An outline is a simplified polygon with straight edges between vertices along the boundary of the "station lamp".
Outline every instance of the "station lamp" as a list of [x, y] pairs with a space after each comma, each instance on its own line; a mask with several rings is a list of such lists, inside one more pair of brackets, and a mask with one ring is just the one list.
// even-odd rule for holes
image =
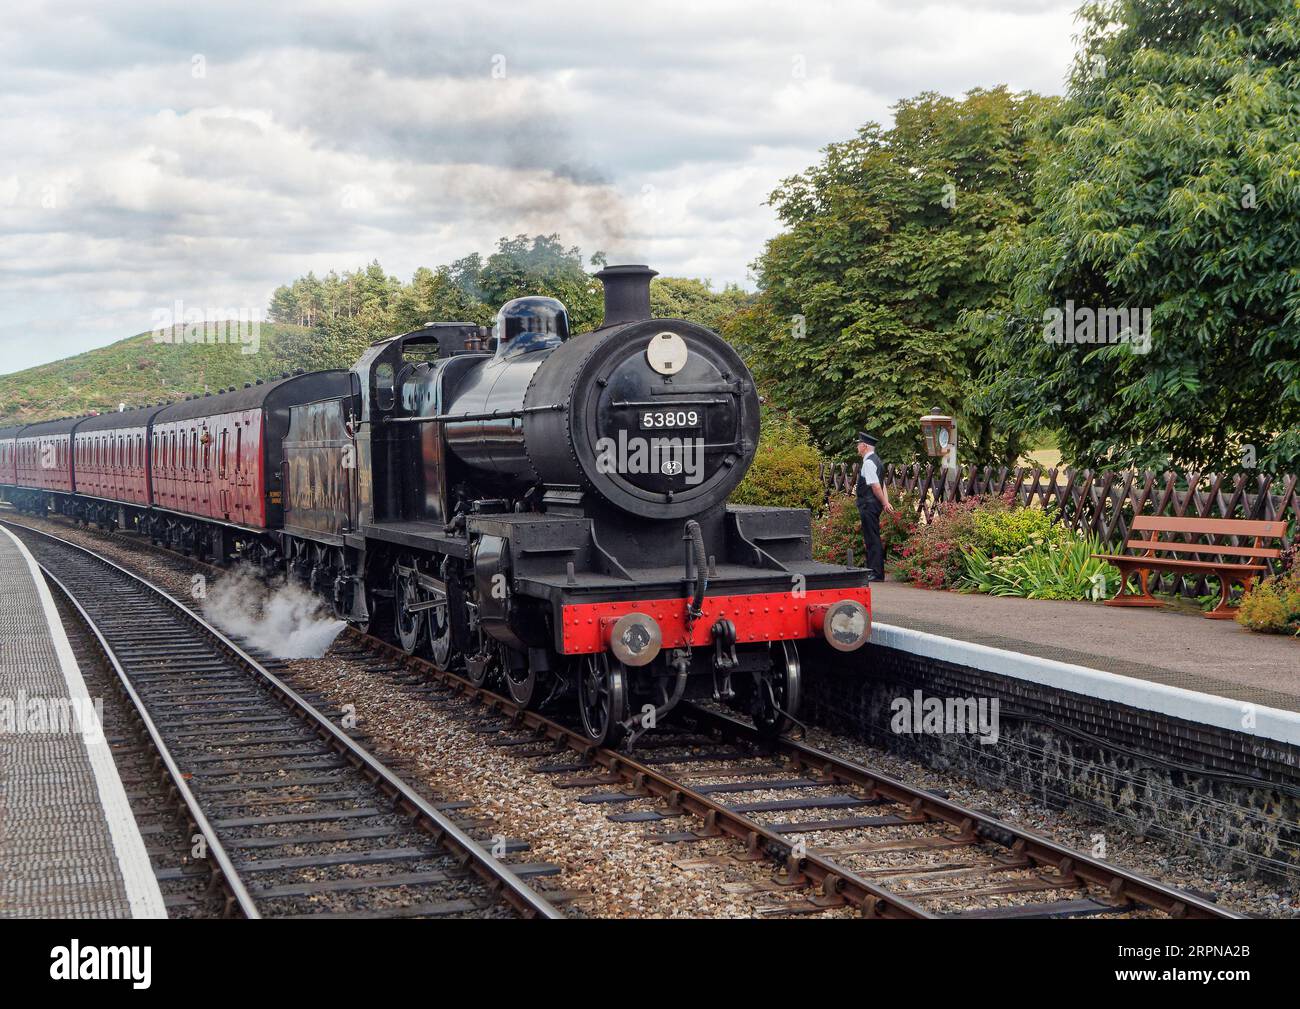
[[954, 418], [940, 413], [936, 406], [931, 412], [920, 419], [927, 454], [939, 458], [941, 467], [954, 475], [957, 469], [957, 430]]

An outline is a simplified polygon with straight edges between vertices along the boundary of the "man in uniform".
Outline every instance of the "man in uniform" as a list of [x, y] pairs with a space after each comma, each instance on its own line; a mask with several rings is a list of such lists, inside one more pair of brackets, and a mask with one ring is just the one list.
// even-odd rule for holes
[[856, 485], [856, 500], [861, 520], [866, 552], [866, 567], [871, 570], [871, 581], [884, 581], [884, 554], [880, 531], [880, 518], [882, 511], [896, 512], [889, 500], [888, 493], [881, 479], [883, 465], [875, 451], [877, 437], [860, 431], [857, 436], [857, 451], [862, 460], [860, 473]]

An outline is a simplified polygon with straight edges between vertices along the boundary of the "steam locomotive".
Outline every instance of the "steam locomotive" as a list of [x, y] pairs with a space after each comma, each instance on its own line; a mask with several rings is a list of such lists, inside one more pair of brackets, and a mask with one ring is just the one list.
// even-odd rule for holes
[[647, 266], [613, 266], [597, 274], [605, 289], [605, 319], [594, 331], [571, 335], [566, 308], [555, 299], [525, 296], [502, 307], [491, 330], [463, 323], [437, 323], [372, 345], [351, 370], [299, 374], [181, 402], [0, 430], [0, 494], [22, 510], [63, 513], [104, 527], [133, 529], [159, 543], [223, 563], [239, 558], [300, 580], [329, 599], [338, 617], [383, 634], [482, 685], [495, 685], [526, 706], [575, 695], [581, 725], [594, 744], [632, 743], [686, 697], [714, 697], [747, 714], [764, 733], [781, 733], [800, 711], [800, 642], [819, 638], [841, 652], [860, 648], [871, 632], [867, 572], [812, 559], [810, 515], [804, 510], [727, 504], [758, 450], [759, 402], [753, 378], [736, 351], [715, 333], [685, 320], [651, 319]]

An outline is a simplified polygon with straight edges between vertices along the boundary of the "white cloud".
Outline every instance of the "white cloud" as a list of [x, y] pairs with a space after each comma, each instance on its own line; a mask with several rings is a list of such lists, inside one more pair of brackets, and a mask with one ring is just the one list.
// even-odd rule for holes
[[398, 276], [491, 246], [502, 235], [558, 232], [566, 242], [681, 274], [739, 283], [777, 225], [764, 200], [780, 180], [814, 162], [822, 145], [850, 136], [865, 120], [885, 121], [892, 102], [926, 89], [957, 95], [976, 85], [1058, 92], [1071, 56], [1072, 0], [955, 0], [901, 6], [885, 0], [699, 4], [682, 0], [605, 9], [598, 18], [586, 4], [495, 3], [490, 9], [390, 3], [237, 3], [182, 9], [159, 2], [66, 0], [17, 8], [0, 29], [0, 271], [0, 372], [54, 359], [148, 328], [154, 308], [174, 301], [262, 307], [275, 286], [308, 269], [353, 268], [375, 257]]

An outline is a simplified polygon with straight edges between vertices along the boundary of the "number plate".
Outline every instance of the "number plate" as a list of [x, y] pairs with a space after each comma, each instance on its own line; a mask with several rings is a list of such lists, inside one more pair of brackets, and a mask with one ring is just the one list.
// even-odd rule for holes
[[686, 430], [697, 429], [702, 426], [702, 412], [697, 408], [671, 410], [643, 410], [638, 413], [640, 430]]

